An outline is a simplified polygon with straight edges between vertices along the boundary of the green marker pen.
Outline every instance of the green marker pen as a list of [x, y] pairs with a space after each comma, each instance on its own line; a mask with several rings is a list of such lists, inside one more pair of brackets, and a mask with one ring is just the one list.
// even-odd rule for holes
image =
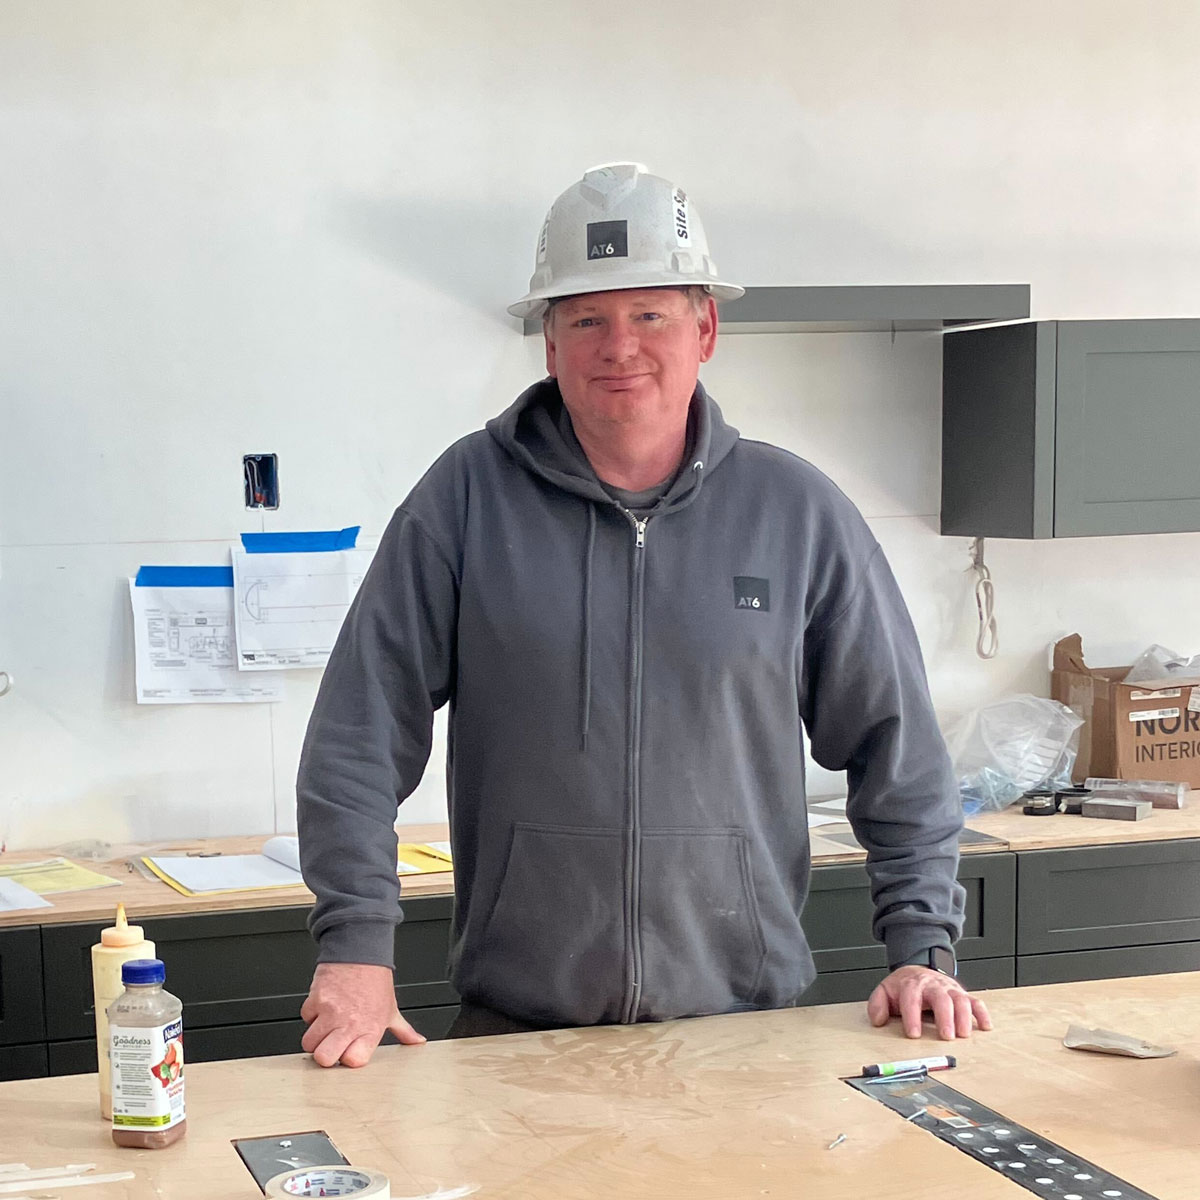
[[867, 1077], [883, 1077], [923, 1070], [932, 1071], [956, 1068], [957, 1062], [954, 1056], [940, 1056], [869, 1065], [862, 1067], [861, 1074]]

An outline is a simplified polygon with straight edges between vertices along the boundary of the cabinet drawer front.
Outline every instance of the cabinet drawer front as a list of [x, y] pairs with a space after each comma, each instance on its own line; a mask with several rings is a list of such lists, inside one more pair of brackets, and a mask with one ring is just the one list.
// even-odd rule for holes
[[1200, 970], [1200, 943], [1191, 943], [1141, 946], [1017, 957], [1016, 980], [1018, 986], [1025, 986]]
[[[185, 1029], [259, 1022], [297, 1020], [316, 964], [316, 947], [307, 930], [308, 908], [286, 908], [147, 918], [140, 921], [167, 967], [167, 988], [183, 1000]], [[458, 999], [446, 979], [451, 898], [423, 897], [404, 902], [405, 920], [396, 930], [396, 994], [400, 1008], [454, 1002]], [[98, 940], [101, 924], [45, 926], [42, 939], [48, 979], [54, 980], [47, 1023], [48, 1037], [53, 1040], [83, 1038], [95, 1033], [89, 947]]]
[[[802, 921], [819, 973], [886, 966], [886, 950], [871, 937], [871, 923], [874, 912], [865, 865], [815, 867]], [[992, 958], [1014, 954], [1015, 855], [1006, 853], [967, 855], [960, 862], [958, 877], [967, 892], [963, 936], [956, 949], [959, 959]]]
[[42, 962], [39, 929], [31, 926], [0, 930], [0, 1046], [34, 1042], [45, 1037], [42, 982]]
[[1022, 852], [1018, 861], [1018, 909], [1017, 954], [1022, 955], [1200, 940], [1200, 839], [1070, 849]]
[[1167, 532], [1200, 529], [1200, 474], [1195, 453], [1200, 443], [1200, 320], [1126, 320], [1058, 323], [1056, 401], [1054, 536]]
[[47, 1061], [47, 1050], [44, 1042], [31, 1045], [9, 1046], [0, 1047], [0, 1082], [44, 1077], [48, 1074]]
[[[885, 967], [865, 970], [830, 972], [819, 976], [804, 994], [799, 1003], [802, 1007], [824, 1004], [864, 1001], [887, 973]], [[959, 968], [959, 979], [967, 989], [973, 991], [1014, 986], [1014, 958], [1006, 957], [993, 959], [972, 959], [961, 962]]]

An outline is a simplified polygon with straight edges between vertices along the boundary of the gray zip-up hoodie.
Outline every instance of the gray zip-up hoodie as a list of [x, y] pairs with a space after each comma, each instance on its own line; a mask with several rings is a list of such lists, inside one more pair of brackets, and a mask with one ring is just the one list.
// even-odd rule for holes
[[390, 522], [328, 664], [306, 737], [297, 785], [303, 875], [317, 898], [311, 922], [321, 960], [392, 964], [394, 925], [399, 919], [394, 823], [398, 804], [417, 786], [430, 752], [433, 712], [450, 703], [447, 779], [456, 889], [450, 976], [461, 995], [518, 1017], [570, 1024], [636, 1021], [793, 1004], [815, 976], [800, 918], [810, 874], [801, 726], [807, 728], [817, 763], [849, 772], [849, 816], [868, 854], [878, 937], [893, 964], [959, 936], [963, 894], [955, 879], [961, 806], [927, 692], [918, 642], [885, 558], [853, 504], [817, 469], [779, 448], [741, 439], [699, 385], [692, 403], [688, 460], [649, 517], [641, 522], [614, 502], [562, 435], [558, 386], [550, 379], [528, 389], [505, 413], [449, 449], [417, 485]]

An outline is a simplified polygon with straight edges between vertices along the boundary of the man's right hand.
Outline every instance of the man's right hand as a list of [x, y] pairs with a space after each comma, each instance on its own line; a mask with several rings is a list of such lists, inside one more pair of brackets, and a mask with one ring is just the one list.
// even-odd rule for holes
[[339, 1063], [349, 1067], [360, 1067], [367, 1064], [386, 1030], [392, 1032], [402, 1044], [415, 1045], [427, 1041], [401, 1015], [396, 1005], [392, 969], [383, 966], [351, 963], [320, 963], [316, 968], [308, 996], [300, 1011], [301, 1018], [310, 1025], [300, 1043], [321, 1067], [329, 1067]]

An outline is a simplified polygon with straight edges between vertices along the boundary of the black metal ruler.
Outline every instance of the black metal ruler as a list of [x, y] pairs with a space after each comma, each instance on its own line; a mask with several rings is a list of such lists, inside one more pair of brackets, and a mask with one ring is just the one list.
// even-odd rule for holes
[[1008, 1119], [950, 1087], [927, 1077], [911, 1079], [848, 1078], [845, 1082], [1001, 1174], [1045, 1200], [1153, 1200], [1157, 1198]]

